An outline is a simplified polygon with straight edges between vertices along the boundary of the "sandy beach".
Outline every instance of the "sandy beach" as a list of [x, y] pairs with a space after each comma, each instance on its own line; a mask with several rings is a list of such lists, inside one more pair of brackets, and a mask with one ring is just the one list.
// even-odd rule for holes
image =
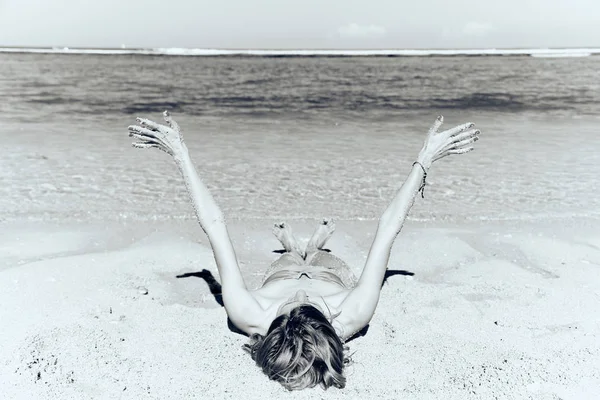
[[[238, 398], [345, 399], [349, 398], [458, 399], [594, 399], [600, 397], [600, 280], [600, 221], [574, 218], [524, 222], [490, 222], [460, 225], [409, 221], [395, 244], [378, 309], [365, 335], [348, 343], [353, 363], [346, 368], [348, 383], [344, 390], [318, 388], [291, 393], [265, 378], [241, 347], [246, 338], [230, 329], [218, 295], [218, 274], [206, 239], [193, 221], [161, 223], [62, 224], [4, 223], [0, 236], [0, 293], [1, 311], [0, 393], [7, 399], [76, 399], [119, 398], [125, 399]], [[256, 287], [266, 266], [277, 257], [278, 242], [270, 233], [271, 220], [236, 220], [228, 225], [249, 287]], [[338, 228], [328, 247], [360, 273], [376, 223], [372, 221], [337, 221]], [[292, 221], [300, 239], [306, 240], [316, 221]]]

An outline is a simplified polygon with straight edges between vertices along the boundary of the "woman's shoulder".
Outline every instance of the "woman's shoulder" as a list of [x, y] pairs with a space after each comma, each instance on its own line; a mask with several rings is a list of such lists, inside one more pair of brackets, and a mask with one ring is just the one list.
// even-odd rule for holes
[[325, 281], [314, 279], [287, 279], [274, 281], [252, 291], [251, 292], [258, 302], [268, 304], [286, 299], [293, 295], [299, 290], [303, 290], [311, 297], [316, 297], [328, 299], [332, 301], [336, 299], [340, 299], [340, 304], [346, 297], [351, 290], [332, 282]]

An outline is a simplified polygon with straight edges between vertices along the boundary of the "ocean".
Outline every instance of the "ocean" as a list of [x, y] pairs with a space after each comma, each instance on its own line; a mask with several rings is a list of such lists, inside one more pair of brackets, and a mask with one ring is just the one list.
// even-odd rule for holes
[[194, 219], [181, 178], [170, 157], [159, 151], [133, 149], [126, 130], [138, 115], [159, 121], [162, 110], [169, 110], [182, 127], [195, 164], [228, 219], [307, 219], [328, 216], [344, 220], [376, 220], [398, 189], [420, 149], [425, 133], [438, 114], [445, 116], [445, 128], [472, 120], [483, 132], [474, 152], [437, 161], [430, 172], [424, 198], [417, 201], [409, 217], [421, 221], [522, 220], [559, 216], [600, 216], [600, 56], [574, 57], [485, 56], [467, 55], [414, 57], [297, 55], [267, 55], [193, 56], [130, 54], [45, 54], [0, 52], [0, 221], [110, 221]]

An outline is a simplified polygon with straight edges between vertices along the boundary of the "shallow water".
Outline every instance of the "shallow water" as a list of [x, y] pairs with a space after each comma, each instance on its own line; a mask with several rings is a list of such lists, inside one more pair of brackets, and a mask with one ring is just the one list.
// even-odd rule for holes
[[162, 109], [170, 109], [183, 127], [187, 143], [200, 173], [229, 218], [316, 218], [329, 215], [340, 219], [377, 219], [402, 182], [419, 150], [425, 131], [438, 113], [445, 115], [447, 127], [472, 120], [484, 131], [475, 153], [439, 161], [431, 170], [424, 200], [419, 199], [410, 216], [420, 220], [523, 219], [560, 215], [599, 215], [600, 172], [600, 57], [569, 59], [541, 59], [525, 57], [329, 58], [195, 58], [131, 56], [87, 56], [0, 54], [0, 135], [3, 145], [0, 168], [0, 220], [97, 220], [193, 218], [185, 190], [172, 161], [162, 152], [131, 149], [126, 127], [139, 115], [159, 120]]

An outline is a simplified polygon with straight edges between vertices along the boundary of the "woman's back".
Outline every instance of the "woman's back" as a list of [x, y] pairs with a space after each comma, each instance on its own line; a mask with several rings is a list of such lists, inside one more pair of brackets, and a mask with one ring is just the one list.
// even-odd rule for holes
[[[317, 228], [304, 250], [298, 244], [289, 225], [284, 223], [275, 224], [273, 232], [283, 245], [285, 251], [279, 259], [272, 263], [269, 269], [265, 273], [262, 286], [258, 289], [252, 292], [255, 298], [265, 312], [266, 318], [261, 330], [266, 332], [272, 320], [291, 309], [302, 304], [308, 304], [312, 305], [322, 312], [332, 322], [340, 313], [340, 306], [356, 284], [356, 278], [352, 271], [344, 261], [327, 251], [323, 250], [323, 246], [336, 229], [332, 220], [325, 218]], [[339, 331], [340, 336], [343, 329], [335, 329]]]
[[[339, 314], [341, 305], [351, 290], [334, 283], [318, 279], [314, 279], [303, 277], [299, 279], [287, 279], [274, 281], [252, 292], [254, 297], [265, 312], [265, 322], [261, 327], [264, 332], [266, 332], [271, 322], [279, 315], [300, 304], [311, 304], [321, 311], [328, 319], [333, 320]], [[303, 292], [305, 296], [297, 296], [298, 292]]]

